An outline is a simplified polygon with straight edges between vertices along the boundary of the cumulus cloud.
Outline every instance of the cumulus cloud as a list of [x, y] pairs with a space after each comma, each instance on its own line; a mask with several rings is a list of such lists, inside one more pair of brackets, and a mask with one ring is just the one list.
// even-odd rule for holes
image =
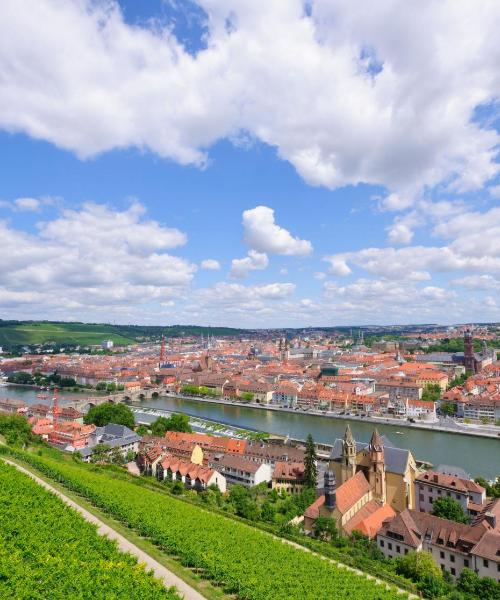
[[220, 262], [214, 259], [206, 259], [202, 261], [200, 265], [202, 269], [211, 270], [220, 270], [221, 267]]
[[477, 190], [498, 173], [499, 166], [495, 159], [499, 135], [472, 118], [476, 107], [500, 96], [498, 29], [500, 25], [500, 6], [492, 1], [425, 3], [416, 14], [400, 1], [360, 2], [316, 0], [305, 13], [303, 0], [270, 0], [263, 4], [252, 1], [198, 0], [208, 22], [204, 48], [191, 55], [167, 26], [132, 26], [125, 23], [117, 2], [110, 0], [5, 0], [0, 3], [0, 127], [54, 143], [84, 158], [117, 148], [134, 146], [186, 164], [207, 165], [207, 149], [221, 138], [236, 140], [244, 133], [274, 147], [281, 158], [290, 162], [308, 183], [332, 188], [363, 182], [382, 184], [395, 194], [383, 201], [388, 209], [408, 204], [412, 192], [444, 182], [455, 191]]
[[152, 301], [167, 301], [172, 296], [178, 295], [190, 284], [197, 267], [183, 258], [169, 254], [166, 250], [185, 243], [186, 237], [184, 233], [144, 218], [144, 208], [137, 202], [126, 210], [117, 211], [102, 205], [88, 203], [80, 209], [64, 210], [55, 220], [39, 223], [37, 234], [30, 234], [11, 228], [7, 222], [0, 222], [0, 306], [13, 308], [15, 304], [31, 304], [31, 312], [39, 314], [64, 315], [68, 309], [79, 310], [81, 315], [111, 312], [122, 306], [140, 305]]
[[[340, 256], [327, 256], [323, 259], [330, 264], [328, 271], [330, 274], [338, 276], [345, 276], [349, 275], [352, 271], [347, 264], [346, 260]], [[317, 277], [321, 279], [323, 277]]]
[[274, 210], [265, 206], [258, 206], [243, 212], [244, 241], [250, 247], [261, 252], [283, 255], [294, 256], [300, 256], [312, 253], [312, 245], [309, 241], [300, 239], [291, 235], [290, 232], [275, 223]]
[[259, 252], [255, 250], [250, 250], [245, 258], [239, 259], [232, 259], [231, 264], [230, 277], [237, 279], [242, 279], [248, 276], [249, 272], [253, 270], [264, 270], [268, 265], [269, 261], [268, 256], [264, 253]]

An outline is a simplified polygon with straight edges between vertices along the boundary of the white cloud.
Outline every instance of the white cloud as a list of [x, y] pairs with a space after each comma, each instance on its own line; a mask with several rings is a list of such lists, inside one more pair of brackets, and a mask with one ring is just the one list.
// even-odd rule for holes
[[406, 223], [397, 222], [388, 228], [388, 239], [390, 243], [395, 244], [402, 245], [406, 245], [410, 243], [413, 237], [414, 233]]
[[248, 276], [249, 272], [253, 270], [264, 270], [268, 265], [269, 261], [267, 255], [264, 253], [258, 252], [255, 250], [249, 250], [247, 257], [240, 259], [232, 259], [231, 264], [230, 277], [238, 279], [242, 279]]
[[207, 165], [207, 149], [220, 138], [240, 139], [243, 132], [274, 147], [281, 158], [290, 162], [307, 182], [332, 188], [360, 182], [383, 184], [399, 197], [386, 200], [387, 208], [409, 202], [407, 193], [444, 182], [457, 191], [479, 189], [499, 171], [495, 161], [498, 134], [471, 119], [476, 107], [500, 96], [499, 4], [488, 0], [428, 2], [412, 12], [401, 1], [360, 2], [316, 0], [305, 16], [303, 0], [270, 0], [264, 4], [251, 1], [198, 0], [207, 15], [206, 48], [191, 56], [168, 28], [127, 26], [116, 3], [111, 0], [5, 0], [0, 3], [0, 128], [49, 141], [84, 158], [116, 148], [135, 146], [186, 164]]
[[496, 199], [500, 199], [500, 185], [495, 185], [497, 186], [492, 186], [488, 189], [490, 196]]
[[144, 209], [137, 202], [125, 211], [116, 211], [102, 205], [88, 203], [78, 210], [64, 210], [56, 220], [38, 223], [38, 234], [31, 235], [12, 228], [5, 222], [0, 222], [0, 306], [14, 308], [14, 304], [31, 304], [30, 314], [58, 317], [66, 315], [69, 309], [80, 312], [81, 318], [94, 318], [122, 310], [136, 312], [139, 305], [154, 301], [168, 301], [173, 296], [179, 296], [190, 283], [197, 267], [183, 258], [167, 254], [165, 250], [184, 243], [187, 237], [181, 232], [144, 219]]
[[309, 241], [300, 239], [292, 236], [290, 232], [275, 223], [274, 210], [265, 206], [258, 206], [243, 212], [244, 241], [249, 247], [258, 251], [273, 254], [293, 256], [300, 256], [312, 253], [312, 245]]
[[349, 275], [352, 271], [344, 259], [340, 256], [327, 256], [322, 259], [331, 264], [328, 270], [329, 273], [338, 276], [345, 276]]
[[206, 259], [202, 261], [200, 265], [202, 269], [211, 270], [220, 270], [221, 268], [219, 261], [212, 259]]
[[476, 290], [480, 291], [500, 289], [500, 280], [495, 278], [490, 275], [473, 275], [460, 278], [456, 279], [451, 282], [454, 285], [464, 287], [470, 290]]
[[40, 206], [40, 200], [33, 198], [29, 198], [19, 198], [14, 201], [15, 206], [22, 211], [31, 211], [35, 212], [39, 210]]

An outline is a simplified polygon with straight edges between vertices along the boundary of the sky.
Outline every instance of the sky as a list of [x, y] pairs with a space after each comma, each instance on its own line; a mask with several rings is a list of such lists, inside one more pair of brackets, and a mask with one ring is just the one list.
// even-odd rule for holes
[[0, 4], [0, 318], [71, 320], [118, 323], [223, 325], [249, 328], [500, 321], [500, 4], [494, 0], [425, 0], [417, 4], [396, 0], [349, 0], [236, 0], [3, 0]]

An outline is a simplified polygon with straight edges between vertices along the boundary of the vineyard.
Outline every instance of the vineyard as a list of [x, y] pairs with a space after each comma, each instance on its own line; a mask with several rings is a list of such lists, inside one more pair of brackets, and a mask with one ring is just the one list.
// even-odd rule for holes
[[204, 577], [224, 587], [224, 591], [246, 600], [303, 600], [340, 599], [389, 600], [407, 597], [348, 570], [337, 566], [315, 555], [293, 547], [259, 530], [178, 500], [135, 485], [127, 481], [112, 478], [92, 467], [61, 462], [26, 454], [18, 454], [26, 461], [46, 475], [90, 500], [95, 505], [148, 538], [164, 551], [179, 558], [183, 565], [194, 569]]
[[171, 600], [180, 599], [176, 593], [167, 589], [143, 569], [132, 556], [118, 551], [114, 542], [97, 534], [96, 527], [89, 523], [55, 496], [12, 467], [0, 462], [0, 597], [14, 599], [85, 599], [90, 598]]

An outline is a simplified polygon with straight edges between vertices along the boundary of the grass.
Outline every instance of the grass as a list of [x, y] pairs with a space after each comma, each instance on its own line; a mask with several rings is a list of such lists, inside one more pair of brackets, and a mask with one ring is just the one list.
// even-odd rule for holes
[[76, 323], [68, 323], [32, 322], [0, 327], [0, 345], [8, 346], [53, 343], [79, 345], [96, 345], [107, 339], [111, 339], [117, 345], [127, 345], [136, 341], [132, 338], [121, 335], [113, 331], [113, 326]]
[[[28, 464], [9, 455], [9, 460], [25, 468], [91, 513], [142, 550], [159, 563], [176, 575], [209, 600], [228, 600], [234, 597], [224, 593], [222, 589], [214, 586], [208, 581], [203, 579], [192, 570], [180, 564], [176, 559], [165, 554], [152, 543], [135, 532], [109, 516], [97, 508], [86, 499], [41, 473]], [[53, 457], [52, 453], [46, 453]], [[67, 462], [71, 462], [70, 457]]]

